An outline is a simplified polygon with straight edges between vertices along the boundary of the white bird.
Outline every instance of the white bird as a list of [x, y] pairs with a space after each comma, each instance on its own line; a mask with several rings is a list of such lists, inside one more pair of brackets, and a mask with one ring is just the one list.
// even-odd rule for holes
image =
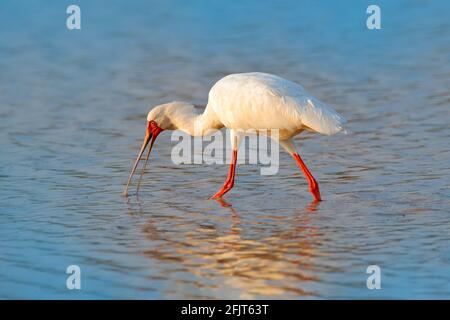
[[232, 158], [227, 178], [223, 186], [212, 198], [220, 198], [234, 186], [238, 147], [243, 137], [242, 130], [253, 130], [257, 133], [273, 129], [277, 129], [279, 133], [279, 143], [296, 161], [306, 178], [315, 201], [321, 201], [319, 185], [296, 150], [292, 138], [304, 130], [330, 135], [341, 131], [346, 120], [329, 106], [321, 102], [309, 94], [298, 84], [274, 75], [263, 73], [242, 73], [228, 75], [217, 82], [210, 91], [207, 105], [203, 113], [198, 112], [194, 105], [184, 102], [172, 102], [154, 107], [147, 115], [147, 128], [145, 138], [131, 172], [124, 193], [126, 197], [130, 182], [145, 149], [151, 138], [151, 142], [144, 166], [143, 172], [156, 137], [162, 130], [181, 130], [193, 136], [206, 135], [224, 127], [230, 129], [231, 146], [233, 151]]

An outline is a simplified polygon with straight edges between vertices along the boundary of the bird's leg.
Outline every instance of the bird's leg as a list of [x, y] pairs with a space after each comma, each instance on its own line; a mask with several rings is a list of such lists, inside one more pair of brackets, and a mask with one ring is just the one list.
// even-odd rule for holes
[[224, 183], [222, 187], [215, 195], [210, 198], [214, 199], [221, 198], [224, 194], [231, 190], [234, 185], [234, 181], [236, 165], [237, 161], [237, 149], [233, 151], [232, 158], [229, 169], [227, 178]]
[[315, 201], [321, 201], [320, 191], [319, 190], [319, 186], [317, 182], [303, 161], [298, 153], [297, 153], [292, 154], [292, 155], [301, 169], [305, 176], [308, 182], [310, 191], [314, 197]]

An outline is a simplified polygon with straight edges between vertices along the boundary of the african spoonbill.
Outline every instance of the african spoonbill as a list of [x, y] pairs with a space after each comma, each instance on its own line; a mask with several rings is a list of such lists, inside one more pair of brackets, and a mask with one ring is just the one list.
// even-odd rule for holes
[[224, 127], [230, 129], [230, 133], [232, 152], [232, 158], [227, 177], [223, 186], [212, 198], [220, 198], [234, 186], [238, 147], [243, 137], [242, 131], [252, 130], [256, 132], [277, 129], [279, 134], [279, 143], [295, 160], [308, 181], [309, 189], [316, 202], [321, 200], [319, 185], [296, 150], [292, 138], [304, 130], [330, 135], [341, 131], [346, 120], [329, 106], [321, 102], [309, 94], [298, 84], [274, 75], [256, 72], [252, 73], [231, 74], [218, 81], [209, 92], [208, 103], [203, 113], [198, 112], [194, 105], [184, 102], [171, 102], [154, 107], [147, 115], [147, 128], [144, 140], [131, 172], [124, 193], [126, 197], [131, 179], [148, 144], [151, 140], [144, 166], [143, 172], [153, 145], [158, 135], [165, 130], [181, 130], [192, 136], [202, 136]]

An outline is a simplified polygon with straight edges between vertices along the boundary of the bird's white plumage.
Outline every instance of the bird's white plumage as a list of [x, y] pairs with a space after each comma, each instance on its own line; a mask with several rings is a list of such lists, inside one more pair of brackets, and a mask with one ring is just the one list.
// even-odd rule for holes
[[328, 135], [334, 134], [342, 130], [346, 120], [329, 106], [309, 94], [298, 84], [274, 75], [263, 73], [242, 73], [229, 75], [218, 81], [212, 88], [209, 93], [208, 103], [203, 113], [191, 104], [177, 101], [157, 106], [150, 111], [147, 117], [148, 121], [154, 120], [163, 129], [173, 130], [177, 129], [182, 130], [194, 136], [207, 134], [213, 130], [224, 127], [236, 130], [264, 130], [279, 129], [279, 140], [288, 140], [305, 129]]
[[218, 81], [209, 92], [209, 98], [206, 112], [213, 110], [215, 115], [224, 126], [231, 129], [279, 129], [292, 136], [304, 129], [308, 129], [327, 135], [334, 134], [342, 130], [346, 120], [330, 107], [309, 94], [298, 84], [274, 75], [263, 73], [242, 73], [227, 76]]
[[128, 180], [124, 194], [127, 194], [129, 184], [144, 151], [150, 140], [152, 139], [147, 156], [144, 168], [154, 142], [159, 133], [163, 130], [174, 130], [178, 129], [195, 136], [203, 136], [223, 127], [230, 129], [230, 137], [232, 144], [233, 154], [229, 174], [221, 190], [212, 197], [220, 198], [233, 187], [239, 142], [242, 141], [244, 131], [252, 130], [260, 134], [268, 134], [273, 137], [273, 129], [279, 130], [275, 136], [283, 148], [292, 155], [307, 178], [310, 190], [316, 202], [321, 200], [318, 184], [296, 150], [292, 137], [306, 129], [329, 135], [342, 131], [345, 119], [330, 107], [309, 94], [300, 85], [277, 76], [264, 73], [244, 73], [229, 75], [218, 81], [209, 92], [208, 104], [202, 113], [190, 103], [176, 101], [157, 106], [150, 111], [147, 116], [148, 121], [146, 135]]

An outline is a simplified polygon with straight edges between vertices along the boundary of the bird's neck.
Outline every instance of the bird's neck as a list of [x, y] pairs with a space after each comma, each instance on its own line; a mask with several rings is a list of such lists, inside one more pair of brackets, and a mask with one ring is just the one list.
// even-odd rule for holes
[[204, 112], [200, 114], [194, 110], [184, 113], [181, 118], [180, 116], [176, 121], [175, 125], [176, 129], [183, 131], [192, 136], [203, 136], [208, 135], [219, 129], [223, 127], [223, 126], [218, 120], [214, 113], [206, 108]]

